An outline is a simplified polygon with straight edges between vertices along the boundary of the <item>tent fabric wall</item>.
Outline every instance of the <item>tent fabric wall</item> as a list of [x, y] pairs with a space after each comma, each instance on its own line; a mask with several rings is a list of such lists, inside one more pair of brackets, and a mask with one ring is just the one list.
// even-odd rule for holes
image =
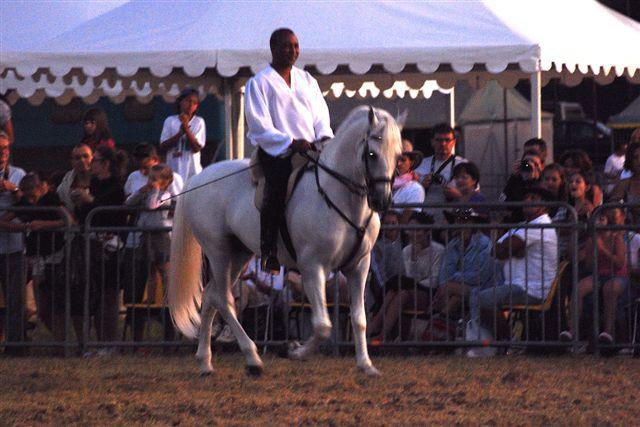
[[[531, 104], [515, 90], [502, 88], [494, 81], [486, 85], [472, 96], [467, 103], [458, 120], [462, 130], [464, 148], [463, 155], [469, 160], [477, 164], [480, 170], [482, 179], [481, 185], [483, 192], [489, 199], [494, 200], [500, 193], [511, 171], [513, 163], [523, 155], [522, 144], [531, 137], [531, 124], [529, 120], [532, 108]], [[553, 162], [553, 115], [549, 113], [542, 113], [542, 120], [541, 134], [548, 146], [548, 155], [547, 162]], [[506, 97], [506, 106], [507, 140], [505, 145], [505, 116], [504, 101]]]
[[[481, 177], [480, 183], [483, 194], [491, 201], [495, 201], [500, 194], [506, 182], [515, 161], [521, 157], [523, 153], [522, 147], [524, 142], [531, 137], [531, 122], [520, 120], [511, 120], [507, 122], [508, 154], [508, 161], [505, 166], [505, 152], [504, 121], [496, 121], [479, 122], [462, 126], [462, 133], [464, 144], [464, 157], [478, 165]], [[549, 151], [547, 162], [552, 162], [553, 147], [550, 142], [553, 141], [553, 121], [549, 117], [542, 120], [542, 138], [548, 143]]]
[[[640, 24], [601, 5], [594, 0], [525, 0], [517, 1], [487, 0], [475, 2], [326, 2], [320, 1], [296, 2], [293, 8], [289, 2], [190, 2], [172, 1], [154, 2], [134, 0], [86, 22], [48, 42], [17, 51], [3, 50], [0, 68], [0, 92], [14, 91], [19, 96], [41, 101], [44, 97], [55, 97], [61, 103], [69, 102], [74, 92], [90, 103], [100, 96], [110, 96], [117, 102], [132, 94], [148, 102], [154, 93], [170, 101], [184, 84], [196, 87], [202, 92], [220, 94], [223, 80], [229, 78], [243, 80], [266, 65], [270, 57], [267, 42], [270, 32], [277, 27], [289, 26], [299, 34], [303, 46], [299, 64], [330, 80], [375, 80], [386, 90], [394, 80], [405, 79], [418, 89], [427, 78], [436, 79], [441, 87], [452, 87], [456, 80], [465, 79], [478, 85], [496, 77], [507, 87], [537, 71], [543, 71], [542, 83], [557, 76], [567, 84], [578, 84], [584, 76], [592, 76], [605, 84], [621, 74], [640, 82], [640, 58], [626, 46], [640, 45]], [[579, 13], [581, 19], [565, 19]]]
[[638, 97], [626, 108], [621, 112], [617, 114], [610, 117], [607, 123], [609, 127], [614, 128], [631, 128], [640, 127], [640, 97]]

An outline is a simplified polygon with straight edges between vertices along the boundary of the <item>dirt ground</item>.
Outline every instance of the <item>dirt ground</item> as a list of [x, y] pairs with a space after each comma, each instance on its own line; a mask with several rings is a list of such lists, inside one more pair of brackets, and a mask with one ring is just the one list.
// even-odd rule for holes
[[118, 356], [107, 358], [0, 358], [0, 425], [60, 425], [77, 424], [156, 425], [233, 424], [293, 425], [306, 424], [340, 425], [433, 424], [545, 425], [549, 424], [574, 425], [634, 425], [640, 420], [640, 407], [637, 403], [640, 380], [640, 360], [621, 357], [602, 359], [591, 357], [543, 357], [511, 356], [481, 360], [469, 360], [458, 356], [438, 357], [377, 357], [373, 360], [383, 373], [383, 378], [369, 379], [356, 372], [354, 358], [319, 356], [307, 362], [297, 362], [266, 355], [264, 375], [257, 379], [246, 377], [239, 353], [215, 356], [215, 376], [200, 378], [193, 356]]

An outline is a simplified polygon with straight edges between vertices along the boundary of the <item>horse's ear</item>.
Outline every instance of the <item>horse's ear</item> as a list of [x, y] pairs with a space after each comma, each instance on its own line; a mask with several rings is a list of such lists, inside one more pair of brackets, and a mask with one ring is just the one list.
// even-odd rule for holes
[[369, 106], [369, 112], [368, 116], [369, 122], [369, 127], [372, 128], [376, 126], [378, 122], [376, 115], [372, 106]]
[[403, 111], [396, 116], [395, 120], [397, 125], [401, 132], [404, 127], [409, 113], [408, 109], [404, 109]]

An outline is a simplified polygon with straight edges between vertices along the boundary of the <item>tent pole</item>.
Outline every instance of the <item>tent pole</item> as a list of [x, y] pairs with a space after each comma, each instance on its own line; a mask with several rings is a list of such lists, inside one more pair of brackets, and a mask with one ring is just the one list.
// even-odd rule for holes
[[449, 94], [449, 123], [452, 128], [455, 128], [456, 124], [455, 109], [455, 85], [451, 89], [450, 93]]
[[231, 85], [228, 79], [223, 79], [224, 112], [224, 128], [225, 152], [227, 160], [234, 159], [233, 140], [233, 127], [232, 104], [233, 106], [232, 97]]
[[510, 174], [509, 155], [508, 132], [508, 125], [507, 102], [507, 89], [503, 87], [503, 119], [504, 145], [505, 167], [505, 177], [508, 178]]
[[245, 157], [244, 148], [245, 148], [244, 127], [244, 86], [239, 89], [238, 94], [238, 112], [235, 137], [236, 147], [234, 151], [236, 159], [241, 159]]
[[541, 72], [539, 70], [531, 74], [530, 78], [531, 94], [531, 138], [541, 138], [541, 98]]

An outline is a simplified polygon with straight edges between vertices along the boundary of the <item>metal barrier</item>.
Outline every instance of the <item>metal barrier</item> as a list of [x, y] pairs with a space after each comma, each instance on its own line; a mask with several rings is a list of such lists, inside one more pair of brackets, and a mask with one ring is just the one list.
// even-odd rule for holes
[[[5, 354], [24, 354], [26, 348], [34, 346], [55, 347], [62, 348], [67, 356], [71, 351], [71, 305], [72, 293], [70, 271], [71, 248], [76, 231], [72, 226], [73, 221], [65, 210], [58, 208], [30, 207], [16, 207], [5, 208], [2, 229], [0, 236], [0, 280], [2, 288], [2, 333], [3, 339], [0, 344], [5, 347]], [[40, 316], [49, 329], [55, 332], [52, 337], [36, 341], [28, 340], [27, 331], [32, 329], [33, 323], [27, 316], [27, 289], [31, 290], [29, 302], [33, 303], [37, 300]], [[62, 221], [63, 227], [58, 227], [51, 221]], [[50, 221], [46, 226], [43, 221]]]
[[[368, 279], [368, 310], [370, 328], [381, 324], [385, 331], [374, 331], [369, 346], [388, 349], [412, 347], [436, 350], [459, 348], [481, 352], [489, 348], [524, 348], [579, 349], [590, 341], [596, 342], [595, 351], [610, 351], [624, 347], [639, 348], [635, 340], [637, 328], [631, 318], [639, 314], [640, 300], [629, 298], [626, 306], [629, 343], [596, 344], [601, 333], [599, 292], [593, 294], [592, 318], [587, 325], [579, 313], [581, 297], [579, 284], [586, 261], [592, 261], [595, 283], [599, 283], [598, 245], [591, 246], [592, 259], [584, 260], [585, 239], [596, 241], [598, 234], [608, 230], [638, 230], [638, 223], [612, 225], [599, 223], [598, 218], [608, 210], [621, 207], [640, 209], [638, 205], [604, 205], [595, 210], [590, 224], [579, 223], [573, 207], [560, 203], [484, 203], [478, 204], [398, 205], [398, 209], [412, 208], [425, 210], [471, 208], [489, 210], [494, 214], [512, 209], [539, 206], [566, 212], [563, 222], [539, 224], [476, 223], [383, 225], [381, 235], [396, 232], [405, 234], [403, 249], [417, 247], [421, 238], [438, 244], [440, 260], [458, 254], [455, 268], [470, 275], [440, 284], [440, 270], [435, 259], [425, 265], [433, 270], [423, 278], [400, 273], [378, 284], [374, 264]], [[27, 327], [22, 307], [16, 309], [11, 294], [4, 310], [4, 340], [0, 344], [9, 353], [16, 349], [36, 346], [61, 348], [66, 355], [119, 348], [191, 346], [196, 344], [175, 334], [161, 289], [165, 284], [162, 275], [166, 269], [162, 233], [168, 233], [171, 228], [96, 225], [96, 216], [134, 215], [145, 210], [114, 206], [97, 208], [89, 214], [83, 228], [76, 227], [62, 209], [12, 208], [8, 212], [55, 212], [64, 218], [65, 227], [54, 231], [64, 236], [64, 256], [60, 255], [54, 268], [39, 245], [33, 257], [40, 260], [35, 272], [44, 276], [42, 283], [58, 283], [54, 299], [46, 300], [58, 318], [43, 322], [61, 328], [49, 334], [38, 333], [27, 340], [23, 332]], [[294, 271], [277, 278], [262, 274], [255, 260], [234, 290], [238, 315], [249, 336], [260, 346], [275, 346], [310, 336], [310, 309]], [[328, 286], [327, 301], [335, 332], [325, 346], [331, 351], [353, 346], [350, 328], [348, 297], [343, 279], [337, 274]], [[470, 283], [475, 270], [467, 265], [474, 258], [463, 256], [473, 235], [489, 245], [482, 266], [488, 277], [482, 284]], [[555, 264], [557, 275], [544, 268], [530, 272], [532, 257], [541, 267], [549, 255], [543, 249], [549, 231], [566, 243], [567, 251]], [[524, 259], [515, 240], [509, 240], [498, 249], [496, 243], [504, 233], [514, 229], [539, 252], [525, 252]], [[0, 258], [0, 265], [7, 267], [0, 274], [3, 290], [7, 289], [9, 270], [21, 269], [19, 256]], [[515, 278], [517, 268], [524, 268], [520, 286], [501, 285], [500, 272]], [[234, 341], [224, 330], [224, 324], [216, 318], [216, 337], [221, 344]], [[545, 284], [543, 294], [536, 295], [535, 278]], [[570, 340], [562, 341], [559, 334], [567, 329], [573, 333]], [[47, 288], [36, 283], [37, 293]], [[44, 235], [45, 231], [34, 231], [33, 236]], [[627, 259], [631, 264], [632, 257], [627, 246]], [[148, 278], [156, 276], [156, 288]], [[59, 304], [60, 293], [64, 296], [64, 304]], [[38, 316], [48, 316], [46, 308]], [[391, 319], [396, 323], [391, 327], [386, 325]], [[39, 296], [39, 310], [44, 299]]]

